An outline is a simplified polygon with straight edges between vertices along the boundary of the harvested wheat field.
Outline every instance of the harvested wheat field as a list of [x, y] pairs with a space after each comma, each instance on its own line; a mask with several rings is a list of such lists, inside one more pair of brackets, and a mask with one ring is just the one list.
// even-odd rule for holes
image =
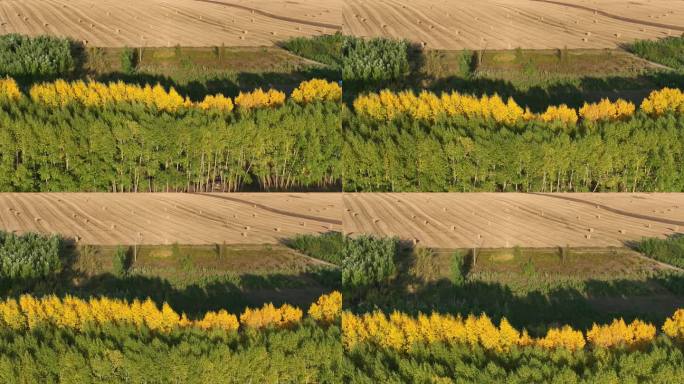
[[409, 39], [435, 49], [511, 49], [519, 47], [526, 49], [583, 48], [614, 48], [636, 39], [652, 39], [680, 35], [684, 32], [684, 1], [664, 0], [503, 0], [454, 1], [438, 0], [347, 0], [342, 9], [343, 31], [348, 34], [371, 37], [384, 36]]
[[492, 248], [520, 246], [529, 247], [582, 246], [591, 247], [620, 246], [643, 237], [663, 237], [684, 232], [684, 194], [611, 193], [599, 194], [581, 193], [563, 194], [469, 193], [374, 193], [370, 194], [345, 194], [343, 198], [345, 209], [343, 220], [345, 233], [352, 235], [367, 233], [382, 235], [392, 235], [430, 247], [449, 248], [462, 248], [477, 247]]
[[70, 37], [89, 46], [108, 47], [138, 46], [161, 47], [178, 45], [192, 47], [215, 46], [269, 46], [276, 42], [290, 37], [329, 34], [341, 29], [341, 6], [339, 0], [300, 0], [296, 1], [274, 0], [1, 0], [0, 5], [0, 33], [20, 33], [30, 35], [47, 34]]
[[318, 233], [341, 230], [342, 203], [341, 194], [309, 193], [157, 194], [67, 193], [0, 193], [0, 227], [3, 231], [54, 233], [76, 239], [78, 243], [100, 245], [139, 244], [159, 245], [164, 244], [212, 244], [225, 242], [229, 244], [248, 244], [275, 243], [301, 233]]

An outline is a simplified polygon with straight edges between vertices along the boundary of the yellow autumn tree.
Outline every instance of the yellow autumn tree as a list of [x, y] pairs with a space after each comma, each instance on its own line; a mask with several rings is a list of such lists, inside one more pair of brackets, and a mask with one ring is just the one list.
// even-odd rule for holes
[[235, 104], [239, 107], [245, 110], [249, 110], [257, 108], [275, 107], [283, 105], [285, 101], [285, 95], [283, 92], [272, 89], [264, 91], [260, 88], [253, 91], [245, 93], [241, 92], [235, 99]]
[[578, 119], [578, 115], [575, 109], [571, 108], [564, 104], [557, 106], [549, 106], [546, 111], [538, 116], [539, 120], [546, 123], [556, 121], [564, 123], [569, 125], [573, 125], [577, 123]]
[[310, 307], [308, 311], [308, 315], [315, 320], [324, 324], [329, 324], [335, 321], [339, 318], [342, 311], [342, 294], [338, 291], [334, 291], [329, 294], [323, 295], [314, 303]]
[[561, 328], [553, 328], [548, 330], [546, 336], [536, 341], [536, 344], [544, 348], [551, 349], [564, 348], [572, 351], [582, 349], [586, 345], [586, 341], [581, 331], [574, 330], [569, 326], [565, 326]]
[[653, 116], [659, 116], [668, 113], [684, 113], [684, 94], [680, 89], [664, 88], [660, 90], [652, 91], [646, 99], [644, 99], [641, 105], [641, 109], [646, 113]]
[[291, 94], [292, 100], [298, 103], [307, 103], [319, 101], [337, 101], [341, 100], [342, 94], [342, 89], [337, 82], [330, 82], [320, 79], [314, 79], [302, 82]]
[[10, 101], [15, 101], [20, 99], [23, 95], [18, 85], [14, 79], [9, 77], [4, 78], [0, 80], [0, 99]]
[[594, 121], [613, 121], [625, 119], [634, 115], [636, 108], [633, 103], [620, 99], [612, 103], [609, 99], [603, 99], [597, 103], [586, 103], [579, 109], [579, 114], [582, 119], [593, 122]]
[[684, 342], [684, 309], [678, 309], [673, 315], [673, 316], [666, 319], [662, 328], [663, 332], [669, 337], [679, 342]]
[[591, 344], [595, 346], [607, 348], [621, 346], [625, 346], [629, 348], [636, 348], [641, 347], [652, 342], [656, 334], [656, 328], [652, 325], [639, 320], [634, 320], [631, 324], [626, 324], [623, 319], [615, 319], [611, 324], [605, 325], [600, 325], [594, 324], [591, 329], [587, 332], [587, 341]]
[[289, 328], [299, 323], [303, 315], [301, 310], [292, 306], [285, 304], [280, 307], [275, 307], [272, 303], [268, 303], [261, 308], [255, 309], [247, 308], [240, 316], [240, 324], [249, 329], [261, 329], [270, 327], [281, 328]]
[[207, 95], [203, 100], [203, 101], [197, 104], [198, 108], [205, 110], [215, 110], [219, 111], [228, 112], [233, 111], [234, 105], [231, 98], [225, 96], [221, 94], [217, 94], [215, 95]]

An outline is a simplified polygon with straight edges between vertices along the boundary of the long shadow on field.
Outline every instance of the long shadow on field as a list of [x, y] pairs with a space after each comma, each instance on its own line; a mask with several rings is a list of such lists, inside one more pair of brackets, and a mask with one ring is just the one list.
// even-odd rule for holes
[[464, 315], [485, 313], [497, 322], [505, 316], [515, 327], [528, 329], [533, 334], [543, 334], [549, 327], [567, 324], [586, 330], [595, 322], [606, 323], [621, 317], [628, 321], [637, 318], [660, 324], [677, 309], [684, 307], [684, 275], [673, 271], [639, 279], [617, 278], [609, 281], [589, 279], [576, 283], [559, 286], [552, 276], [546, 281], [542, 273], [530, 271], [529, 276], [521, 275], [522, 280], [529, 279], [530, 284], [525, 293], [515, 292], [506, 284], [468, 279], [468, 265], [472, 260], [466, 262], [460, 276], [427, 280], [410, 273], [415, 263], [399, 254], [396, 261], [398, 272], [392, 283], [384, 286], [374, 286], [356, 290], [344, 289], [344, 307], [355, 312], [363, 313], [378, 309], [387, 313], [397, 310], [412, 314], [437, 312]]
[[[116, 275], [108, 271], [99, 273], [85, 273], [76, 263], [77, 259], [73, 243], [67, 240], [62, 255], [62, 268], [59, 273], [44, 279], [5, 279], [0, 282], [0, 296], [5, 297], [17, 297], [23, 294], [39, 296], [55, 294], [60, 297], [67, 295], [85, 298], [94, 297], [105, 297], [129, 300], [145, 300], [149, 298], [159, 305], [165, 301], [177, 312], [186, 314], [191, 318], [201, 316], [208, 311], [225, 309], [233, 313], [240, 313], [247, 307], [260, 307], [268, 302], [278, 306], [287, 303], [305, 309], [321, 295], [340, 288], [338, 284], [340, 279], [338, 270], [322, 268], [295, 273], [231, 274], [221, 275], [211, 274], [201, 277], [189, 274], [184, 276], [185, 271], [176, 272], [176, 278], [189, 280], [187, 284], [175, 284], [164, 278], [133, 273], [122, 276]], [[191, 271], [192, 265], [186, 267]]]

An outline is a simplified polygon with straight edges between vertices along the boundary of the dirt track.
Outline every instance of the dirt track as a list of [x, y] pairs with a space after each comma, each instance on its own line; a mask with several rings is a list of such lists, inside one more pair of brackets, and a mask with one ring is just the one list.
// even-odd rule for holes
[[341, 4], [339, 0], [301, 0], [297, 1], [275, 0], [1, 0], [0, 5], [0, 33], [14, 32], [32, 35], [45, 34], [67, 36], [91, 46], [110, 47], [135, 46], [166, 47], [178, 45], [191, 47], [212, 46], [268, 46], [278, 41], [295, 36], [307, 36], [331, 33], [341, 29]]
[[346, 211], [343, 219], [345, 232], [349, 234], [370, 233], [381, 235], [394, 235], [407, 240], [416, 240], [421, 245], [446, 248], [479, 247], [493, 248], [519, 246], [533, 247], [578, 246], [596, 247], [611, 246], [622, 246], [627, 242], [647, 237], [661, 237], [684, 232], [684, 194], [579, 194], [534, 195], [509, 193], [435, 194], [416, 193], [412, 194], [346, 194], [343, 198]]
[[6, 231], [56, 233], [69, 237], [78, 237], [80, 243], [104, 245], [131, 244], [211, 244], [224, 242], [231, 244], [275, 243], [299, 233], [318, 233], [334, 230], [341, 231], [342, 202], [340, 194], [271, 193], [267, 194], [143, 194], [65, 193], [44, 194], [36, 193], [0, 193], [0, 228]]
[[347, 0], [342, 9], [343, 29], [345, 33], [363, 36], [391, 36], [426, 43], [428, 48], [443, 49], [511, 49], [519, 47], [527, 49], [580, 48], [614, 48], [636, 39], [651, 39], [680, 35], [684, 32], [684, 1], [660, 0], [627, 1], [621, 0], [482, 0], [474, 1], [412, 0]]

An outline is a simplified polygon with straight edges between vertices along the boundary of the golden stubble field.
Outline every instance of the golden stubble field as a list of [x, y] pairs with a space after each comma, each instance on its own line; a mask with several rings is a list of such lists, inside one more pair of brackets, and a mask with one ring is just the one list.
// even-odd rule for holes
[[370, 194], [344, 194], [345, 211], [343, 219], [345, 232], [353, 236], [363, 233], [397, 236], [423, 246], [443, 248], [498, 248], [518, 246], [527, 247], [548, 247], [567, 246], [596, 247], [621, 246], [644, 237], [663, 237], [684, 232], [684, 194], [606, 193], [538, 194], [506, 193], [374, 193]]
[[584, 48], [614, 48], [636, 39], [652, 39], [681, 35], [684, 31], [684, 1], [672, 0], [482, 0], [475, 1], [457, 0], [347, 0], [344, 4], [342, 14], [344, 33], [362, 36], [385, 36], [409, 39], [435, 49], [513, 49], [519, 47], [526, 49]]
[[76, 193], [2, 193], [0, 197], [0, 229], [7, 231], [25, 232], [58, 233], [66, 237], [77, 239], [78, 243], [101, 245], [140, 244], [160, 245], [177, 243], [182, 244], [261, 244], [276, 243], [300, 233], [319, 233], [341, 230], [342, 203], [341, 194], [271, 193], [150, 194]]
[[273, 244], [302, 233], [321, 233], [338, 230], [353, 236], [364, 233], [397, 237], [424, 246], [442, 248], [554, 247], [558, 246], [597, 247], [621, 246], [644, 237], [663, 237], [684, 232], [684, 194], [614, 193], [527, 194], [517, 193], [269, 193], [151, 194], [75, 193], [2, 193], [0, 197], [0, 231], [59, 233], [67, 237], [78, 239], [78, 243], [99, 245], [142, 244]]
[[277, 0], [1, 0], [0, 5], [0, 33], [19, 33], [31, 35], [47, 34], [70, 37], [89, 46], [112, 47], [135, 46], [162, 47], [179, 45], [189, 47], [224, 46], [269, 46], [276, 42], [290, 37], [329, 34], [341, 30], [341, 0], [299, 0], [295, 1]]

